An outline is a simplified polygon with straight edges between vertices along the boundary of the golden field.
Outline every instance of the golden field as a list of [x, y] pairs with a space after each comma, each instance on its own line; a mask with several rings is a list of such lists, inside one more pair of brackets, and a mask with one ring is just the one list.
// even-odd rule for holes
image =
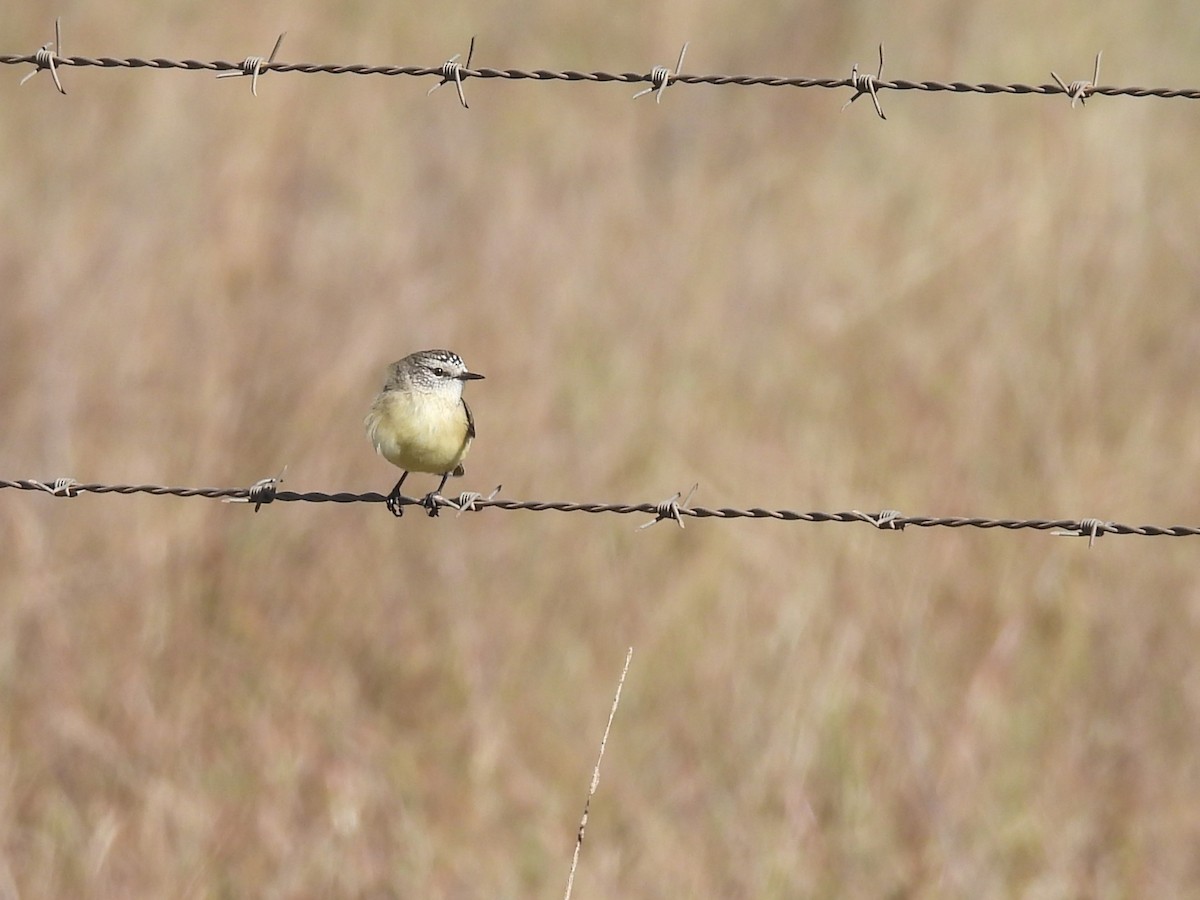
[[[64, 68], [62, 98], [44, 72], [18, 90], [26, 65], [0, 71], [0, 285], [0, 477], [240, 487], [287, 467], [287, 490], [388, 491], [397, 475], [367, 444], [361, 421], [389, 362], [417, 348], [449, 346], [488, 378], [468, 388], [480, 432], [459, 489], [537, 500], [656, 502], [699, 481], [698, 505], [1185, 524], [1200, 522], [1200, 264], [1196, 102], [1098, 97], [1073, 110], [1065, 98], [882, 92], [886, 123], [845, 91], [679, 85], [632, 103], [633, 86], [467, 80], [468, 111], [433, 79], [266, 74], [257, 85], [198, 72]], [[1200, 539], [1104, 536], [1093, 546], [1044, 533], [707, 520], [636, 530], [649, 517], [496, 511], [394, 520], [381, 505], [276, 503], [261, 510], [204, 499], [89, 494], [74, 500], [0, 491], [0, 898], [561, 897], [597, 748], [627, 647], [635, 647], [581, 856], [574, 897], [1173, 897], [1200, 893]], [[285, 28], [281, 60], [435, 66], [479, 35], [474, 66], [647, 72], [691, 41], [685, 71], [843, 77], [887, 43], [885, 78], [1038, 83], [1086, 78], [1101, 48], [1103, 84], [1190, 87], [1199, 82], [1200, 28], [1175, 4], [746, 4], [705, 0], [661, 6], [162, 3], [0, 9], [0, 51], [25, 54], [49, 39], [61, 11], [66, 55], [230, 59], [266, 52]]]

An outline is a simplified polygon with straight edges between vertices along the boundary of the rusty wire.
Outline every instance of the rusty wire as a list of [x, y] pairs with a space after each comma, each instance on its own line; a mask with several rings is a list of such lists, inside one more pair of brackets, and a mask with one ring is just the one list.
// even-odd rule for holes
[[957, 94], [1066, 95], [1073, 101], [1098, 96], [1115, 96], [1200, 99], [1200, 89], [1147, 88], [1134, 86], [1109, 86], [1080, 81], [1066, 83], [1055, 74], [1055, 83], [1037, 85], [1021, 83], [1002, 84], [903, 80], [885, 80], [879, 75], [859, 74], [856, 67], [849, 78], [818, 78], [759, 75], [687, 74], [656, 66], [646, 73], [565, 70], [472, 68], [456, 63], [457, 57], [435, 66], [314, 63], [286, 63], [254, 56], [238, 61], [126, 57], [63, 56], [49, 52], [50, 43], [33, 53], [0, 55], [0, 64], [37, 66], [36, 72], [49, 67], [57, 83], [58, 70], [65, 67], [81, 67], [205, 71], [234, 74], [251, 74], [255, 85], [259, 76], [268, 72], [313, 74], [439, 77], [439, 84], [456, 83], [461, 104], [466, 105], [462, 84], [470, 78], [486, 79], [637, 84], [647, 82], [660, 99], [667, 84], [844, 89], [853, 89], [856, 97], [869, 93], [880, 117], [882, 113], [877, 94], [881, 91], [949, 92]]
[[[1191, 537], [1200, 536], [1200, 526], [1131, 525], [1094, 518], [1070, 519], [1006, 519], [952, 516], [906, 516], [893, 509], [869, 514], [856, 510], [837, 512], [802, 512], [780, 509], [689, 506], [678, 503], [678, 495], [664, 502], [616, 503], [505, 500], [468, 491], [457, 498], [436, 497], [436, 507], [465, 512], [481, 512], [485, 509], [650, 515], [655, 516], [654, 521], [674, 521], [682, 526], [682, 518], [734, 520], [753, 519], [816, 523], [835, 522], [868, 524], [880, 530], [899, 531], [907, 527], [928, 528], [964, 528], [1047, 531], [1057, 535], [1089, 538], [1089, 545], [1106, 534], [1125, 535]], [[260, 480], [248, 488], [195, 488], [152, 485], [130, 485], [82, 484], [66, 477], [47, 482], [32, 479], [0, 480], [0, 488], [42, 492], [58, 497], [77, 497], [83, 493], [129, 495], [133, 494], [220, 499], [230, 502], [254, 503], [257, 507], [274, 502], [386, 503], [388, 497], [382, 493], [318, 492], [279, 491], [280, 476]], [[424, 505], [428, 500], [401, 496], [400, 505]]]

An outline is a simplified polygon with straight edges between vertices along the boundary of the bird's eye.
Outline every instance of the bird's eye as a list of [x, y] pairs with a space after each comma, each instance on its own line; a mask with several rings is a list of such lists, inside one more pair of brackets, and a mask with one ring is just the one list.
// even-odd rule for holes
[[445, 377], [447, 374], [446, 370], [440, 367], [435, 367], [431, 370], [436, 377]]

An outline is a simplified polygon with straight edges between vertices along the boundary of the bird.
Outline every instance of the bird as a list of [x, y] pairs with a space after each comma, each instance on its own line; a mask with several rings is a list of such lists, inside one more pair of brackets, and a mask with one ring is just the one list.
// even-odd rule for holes
[[403, 514], [400, 491], [405, 479], [413, 472], [441, 475], [437, 489], [426, 496], [422, 502], [431, 516], [438, 516], [440, 493], [451, 476], [462, 476], [465, 472], [462, 463], [476, 434], [474, 417], [462, 395], [466, 381], [484, 379], [483, 375], [469, 370], [459, 355], [443, 348], [415, 352], [389, 365], [385, 382], [364, 421], [367, 436], [378, 453], [404, 472], [386, 499], [387, 508], [397, 517]]

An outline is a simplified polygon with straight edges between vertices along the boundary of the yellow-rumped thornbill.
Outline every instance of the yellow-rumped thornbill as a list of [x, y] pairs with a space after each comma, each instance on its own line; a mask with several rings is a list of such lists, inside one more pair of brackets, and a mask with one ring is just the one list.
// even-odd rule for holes
[[466, 381], [485, 378], [468, 370], [460, 356], [447, 350], [436, 349], [415, 352], [389, 366], [386, 381], [365, 419], [366, 432], [377, 452], [404, 472], [387, 497], [387, 507], [396, 516], [402, 516], [401, 487], [411, 472], [441, 475], [441, 483], [422, 502], [432, 517], [438, 514], [438, 500], [448, 478], [464, 475], [463, 461], [475, 436], [474, 416], [462, 395]]

